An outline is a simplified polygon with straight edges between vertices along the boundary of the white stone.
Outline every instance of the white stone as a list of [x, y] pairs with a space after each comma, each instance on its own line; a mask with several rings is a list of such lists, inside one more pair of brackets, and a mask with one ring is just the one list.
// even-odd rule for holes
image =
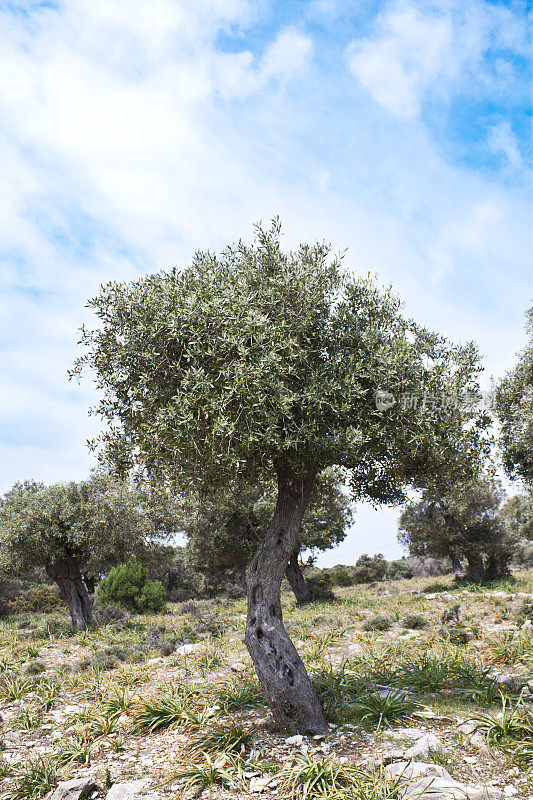
[[81, 778], [65, 781], [61, 781], [56, 788], [51, 796], [50, 800], [80, 800], [88, 796], [96, 788], [96, 784], [93, 778], [88, 777], [86, 778]]
[[230, 665], [230, 667], [232, 671], [239, 674], [246, 671], [247, 667], [245, 663], [241, 662], [236, 662]]
[[434, 734], [427, 734], [419, 739], [414, 745], [405, 752], [405, 758], [410, 759], [426, 759], [433, 753], [445, 753], [446, 749], [443, 743]]
[[201, 643], [184, 644], [177, 648], [175, 652], [179, 655], [186, 655], [196, 651], [203, 648], [205, 644]]
[[295, 745], [300, 746], [303, 742], [303, 735], [298, 734], [293, 736], [292, 736], [285, 739], [285, 743], [291, 745]]
[[517, 795], [518, 793], [518, 788], [511, 784], [505, 786], [503, 792], [505, 797], [513, 797]]
[[135, 781], [118, 783], [113, 784], [107, 793], [106, 800], [135, 800], [146, 786], [146, 780]]
[[401, 777], [405, 779], [412, 779], [422, 777], [442, 778], [452, 781], [451, 776], [445, 768], [435, 764], [412, 761], [413, 762], [401, 761], [386, 766], [384, 770], [389, 777]]

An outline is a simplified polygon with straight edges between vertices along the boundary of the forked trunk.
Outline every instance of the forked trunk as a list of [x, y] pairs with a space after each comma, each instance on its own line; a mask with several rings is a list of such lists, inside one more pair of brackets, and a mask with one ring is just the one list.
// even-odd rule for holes
[[260, 682], [269, 703], [275, 721], [279, 727], [292, 733], [311, 734], [315, 735], [327, 732], [328, 728], [322, 708], [301, 660], [283, 625], [280, 595], [282, 579], [290, 559], [296, 547], [299, 527], [309, 500], [315, 473], [311, 471], [299, 477], [284, 465], [277, 468], [278, 478], [278, 497], [274, 516], [267, 530], [263, 544], [252, 561], [247, 572], [248, 611], [245, 640]]
[[78, 563], [75, 559], [69, 557], [66, 559], [46, 566], [46, 571], [48, 575], [59, 587], [69, 609], [73, 626], [79, 630], [85, 629], [92, 621], [91, 606], [87, 590], [82, 578]]
[[286, 569], [285, 575], [290, 585], [298, 604], [301, 605], [312, 601], [313, 598], [310, 590], [306, 583], [299, 564], [299, 547], [292, 554]]

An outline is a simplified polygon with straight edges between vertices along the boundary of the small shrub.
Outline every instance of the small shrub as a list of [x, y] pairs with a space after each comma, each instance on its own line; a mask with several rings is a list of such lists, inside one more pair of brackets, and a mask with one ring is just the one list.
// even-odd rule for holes
[[419, 630], [424, 628], [428, 626], [428, 621], [422, 615], [416, 614], [409, 614], [403, 619], [402, 624], [404, 628], [412, 630]]
[[393, 580], [408, 579], [413, 577], [414, 573], [412, 568], [408, 560], [404, 558], [395, 560], [388, 563], [386, 578]]
[[441, 616], [441, 621], [443, 624], [447, 624], [451, 622], [458, 622], [460, 614], [460, 604], [455, 604], [444, 610]]
[[377, 554], [372, 557], [367, 554], [363, 554], [356, 561], [354, 572], [355, 583], [367, 583], [383, 580], [387, 572], [388, 565], [386, 560], [382, 554]]
[[392, 620], [388, 617], [383, 615], [377, 615], [366, 620], [363, 625], [363, 629], [367, 631], [385, 631], [391, 628], [392, 624]]
[[460, 645], [465, 645], [473, 638], [471, 633], [461, 624], [454, 625], [449, 625], [439, 629], [439, 635], [444, 639], [448, 640], [451, 644]]
[[163, 585], [160, 581], [148, 581], [146, 568], [139, 563], [133, 562], [114, 567], [97, 587], [97, 595], [98, 603], [104, 606], [109, 605], [116, 605], [134, 613], [151, 612], [155, 613], [164, 610], [166, 606], [166, 594]]
[[40, 674], [46, 670], [46, 666], [43, 662], [39, 661], [33, 661], [28, 664], [24, 670], [27, 675], [35, 675]]
[[34, 588], [27, 589], [23, 594], [16, 597], [7, 604], [10, 612], [18, 614], [31, 613], [52, 613], [63, 608], [64, 602], [62, 598], [58, 586], [47, 585]]

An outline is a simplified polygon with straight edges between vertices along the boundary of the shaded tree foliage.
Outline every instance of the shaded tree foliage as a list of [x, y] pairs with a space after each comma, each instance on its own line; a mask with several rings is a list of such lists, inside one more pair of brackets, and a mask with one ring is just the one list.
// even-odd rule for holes
[[[400, 502], [407, 484], [424, 484], [432, 474], [456, 464], [461, 473], [468, 456], [477, 457], [482, 420], [465, 428], [475, 412], [436, 403], [408, 405], [398, 401], [406, 393], [435, 397], [478, 391], [479, 354], [473, 345], [458, 346], [402, 317], [400, 300], [369, 277], [356, 277], [345, 271], [326, 243], [304, 244], [291, 253], [281, 250], [279, 221], [266, 230], [258, 225], [252, 245], [239, 241], [217, 255], [199, 250], [188, 268], [146, 276], [131, 283], [108, 283], [89, 304], [99, 319], [96, 328], [82, 331], [83, 352], [74, 371], [77, 375], [87, 366], [95, 372], [102, 399], [97, 410], [109, 424], [100, 441], [105, 455], [121, 471], [139, 467], [153, 480], [209, 491], [232, 480], [252, 484], [266, 479], [277, 482], [277, 504], [261, 545], [248, 566], [246, 644], [277, 723], [288, 730], [317, 734], [328, 730], [323, 711], [300, 658], [282, 623], [280, 584], [299, 541], [300, 528], [318, 473], [334, 465], [348, 470], [352, 497], [384, 502]], [[376, 394], [384, 390], [398, 402], [376, 406]]]
[[501, 443], [505, 468], [511, 478], [522, 478], [527, 484], [533, 484], [533, 307], [526, 312], [529, 341], [526, 347], [520, 355], [514, 369], [507, 373], [498, 386], [496, 392], [496, 407], [501, 426]]
[[[188, 552], [191, 563], [199, 572], [205, 572], [212, 581], [225, 582], [229, 577], [244, 578], [245, 569], [261, 545], [276, 505], [276, 487], [272, 482], [266, 482], [254, 488], [233, 486], [210, 495], [203, 495], [193, 503], [183, 504], [189, 509], [182, 521], [188, 540]], [[307, 602], [314, 598], [313, 588], [304, 579], [299, 562], [300, 550], [310, 550], [312, 558], [316, 552], [324, 551], [340, 543], [345, 537], [352, 518], [349, 498], [343, 490], [343, 474], [338, 470], [331, 468], [318, 475], [298, 535], [298, 539], [285, 574], [299, 603]]]
[[467, 563], [467, 577], [476, 582], [505, 575], [513, 552], [513, 541], [506, 531], [500, 516], [500, 507], [504, 496], [498, 483], [488, 475], [478, 479], [451, 486], [445, 493], [434, 488], [425, 489], [419, 501], [408, 504], [400, 517], [398, 539], [407, 547], [412, 556], [448, 557], [456, 566], [465, 559]]

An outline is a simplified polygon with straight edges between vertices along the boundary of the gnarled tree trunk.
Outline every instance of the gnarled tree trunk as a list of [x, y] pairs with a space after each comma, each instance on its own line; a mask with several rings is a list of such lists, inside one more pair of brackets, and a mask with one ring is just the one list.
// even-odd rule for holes
[[473, 553], [470, 553], [466, 556], [468, 565], [466, 575], [467, 579], [473, 581], [471, 582], [479, 583], [483, 581], [485, 577], [485, 569], [482, 555], [477, 552]]
[[286, 569], [285, 574], [297, 601], [299, 605], [311, 602], [313, 598], [310, 590], [306, 583], [299, 564], [299, 546], [292, 554]]
[[327, 732], [328, 728], [321, 705], [299, 656], [283, 625], [280, 596], [281, 582], [289, 561], [296, 547], [299, 527], [309, 500], [315, 474], [314, 470], [302, 475], [295, 475], [286, 465], [277, 465], [278, 497], [274, 516], [267, 530], [264, 542], [251, 563], [247, 573], [248, 610], [245, 641], [275, 720], [279, 727], [292, 733], [319, 734]]
[[69, 557], [65, 559], [46, 566], [46, 572], [51, 579], [58, 584], [70, 612], [73, 626], [79, 630], [85, 629], [92, 621], [91, 606], [87, 590], [82, 578], [78, 563], [74, 558]]

